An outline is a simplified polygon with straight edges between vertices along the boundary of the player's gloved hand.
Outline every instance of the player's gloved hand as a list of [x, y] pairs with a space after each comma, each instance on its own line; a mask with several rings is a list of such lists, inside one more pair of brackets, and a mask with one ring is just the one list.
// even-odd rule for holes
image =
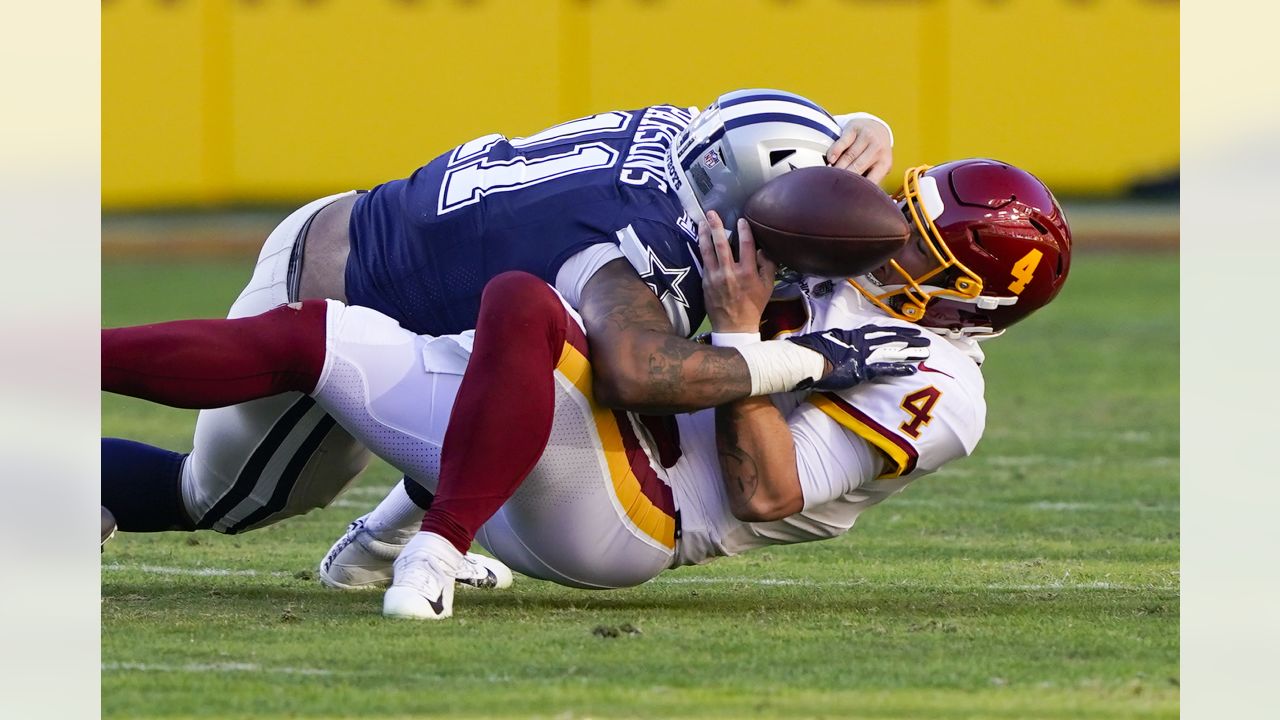
[[786, 338], [792, 342], [819, 353], [830, 363], [831, 370], [811, 386], [819, 390], [836, 390], [847, 389], [878, 377], [911, 375], [917, 371], [916, 362], [929, 356], [929, 343], [918, 328], [866, 325], [855, 329], [834, 329]]

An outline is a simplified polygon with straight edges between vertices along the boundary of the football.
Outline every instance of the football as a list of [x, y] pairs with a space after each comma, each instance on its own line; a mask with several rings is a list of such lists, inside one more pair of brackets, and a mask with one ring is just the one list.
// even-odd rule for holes
[[780, 265], [803, 273], [831, 277], [848, 277], [865, 273], [879, 266], [902, 249], [909, 236], [909, 225], [895, 202], [875, 183], [850, 171], [829, 167], [806, 167], [790, 171], [766, 183], [748, 199], [743, 212], [758, 246]]

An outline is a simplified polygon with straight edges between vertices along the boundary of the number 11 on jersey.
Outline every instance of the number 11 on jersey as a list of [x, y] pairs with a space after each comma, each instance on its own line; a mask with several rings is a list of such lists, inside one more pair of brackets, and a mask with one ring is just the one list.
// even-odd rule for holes
[[[582, 172], [609, 168], [616, 164], [620, 156], [618, 150], [601, 141], [586, 141], [589, 136], [614, 135], [623, 132], [630, 123], [631, 114], [623, 112], [609, 112], [563, 123], [526, 138], [514, 138], [508, 141], [502, 135], [489, 135], [461, 145], [453, 153], [441, 183], [437, 212], [443, 214], [474, 204], [487, 194], [512, 191]], [[486, 156], [497, 145], [504, 142], [519, 150], [536, 150], [545, 145], [548, 150], [563, 147], [564, 151], [533, 157], [520, 154], [506, 160], [493, 160]], [[583, 142], [565, 142], [576, 138], [583, 138]]]

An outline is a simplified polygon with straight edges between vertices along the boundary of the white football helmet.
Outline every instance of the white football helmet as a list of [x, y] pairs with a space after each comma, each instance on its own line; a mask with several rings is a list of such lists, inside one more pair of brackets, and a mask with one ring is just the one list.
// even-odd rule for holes
[[671, 146], [667, 164], [668, 176], [685, 209], [697, 223], [704, 223], [706, 211], [713, 210], [720, 214], [727, 228], [732, 230], [749, 196], [772, 178], [795, 168], [826, 165], [825, 153], [840, 136], [842, 127], [823, 108], [804, 97], [780, 90], [747, 88], [722, 95], [678, 134]]

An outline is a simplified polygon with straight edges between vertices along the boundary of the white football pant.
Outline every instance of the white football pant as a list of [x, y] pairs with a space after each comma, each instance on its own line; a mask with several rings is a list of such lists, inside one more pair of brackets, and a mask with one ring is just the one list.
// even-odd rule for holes
[[[631, 417], [596, 406], [590, 395], [590, 367], [582, 351], [567, 343], [556, 371], [555, 417], [546, 452], [517, 491], [477, 534], [477, 540], [498, 559], [526, 575], [576, 587], [611, 588], [631, 586], [650, 580], [671, 564], [675, 545], [675, 515], [671, 492], [645, 451]], [[329, 301], [327, 361], [314, 398], [371, 451], [434, 491], [439, 478], [440, 450], [454, 401], [470, 353], [472, 333], [434, 338], [415, 335], [377, 311]]]

